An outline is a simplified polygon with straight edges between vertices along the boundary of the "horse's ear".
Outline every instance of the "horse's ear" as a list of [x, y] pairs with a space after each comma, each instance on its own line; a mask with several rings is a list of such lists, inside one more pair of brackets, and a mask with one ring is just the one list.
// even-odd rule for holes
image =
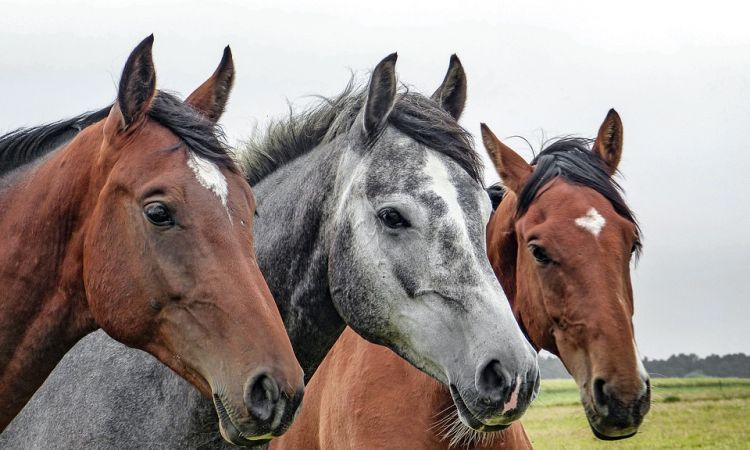
[[486, 124], [482, 123], [481, 128], [482, 139], [485, 147], [505, 187], [517, 194], [522, 190], [533, 169], [521, 156], [500, 141], [492, 132]]
[[606, 164], [610, 176], [614, 175], [616, 171], [622, 155], [623, 145], [623, 126], [619, 115], [614, 109], [610, 109], [605, 119], [600, 128], [592, 149]]
[[131, 53], [124, 67], [119, 85], [117, 103], [116, 107], [112, 109], [109, 120], [119, 119], [119, 131], [123, 131], [144, 120], [156, 93], [156, 76], [152, 56], [153, 35], [150, 35], [139, 44]]
[[235, 72], [231, 50], [228, 45], [224, 50], [223, 56], [216, 71], [186, 99], [186, 103], [207, 117], [211, 122], [216, 123], [224, 112], [234, 80]]
[[432, 94], [432, 99], [436, 101], [446, 111], [457, 120], [461, 115], [465, 106], [467, 91], [467, 82], [465, 72], [459, 59], [454, 53], [450, 59], [449, 67], [441, 86]]
[[365, 133], [369, 136], [373, 136], [380, 132], [387, 120], [391, 112], [394, 105], [397, 88], [397, 83], [395, 71], [395, 65], [397, 58], [397, 53], [392, 53], [382, 60], [374, 69], [370, 80], [368, 94], [364, 108], [364, 127]]

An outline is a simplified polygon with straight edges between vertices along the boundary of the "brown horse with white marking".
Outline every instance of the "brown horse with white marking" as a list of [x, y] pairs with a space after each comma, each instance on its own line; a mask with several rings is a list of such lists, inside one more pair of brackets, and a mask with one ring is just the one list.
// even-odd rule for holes
[[[537, 349], [543, 348], [559, 356], [580, 386], [582, 402], [594, 434], [601, 439], [620, 439], [635, 434], [650, 406], [650, 386], [635, 346], [632, 322], [633, 300], [629, 269], [632, 255], [640, 250], [639, 228], [613, 180], [622, 150], [622, 124], [614, 109], [607, 116], [591, 149], [587, 140], [563, 139], [546, 148], [530, 165], [482, 126], [483, 140], [507, 190], [488, 226], [488, 256], [512, 305], [515, 316]], [[339, 339], [307, 387], [306, 405], [288, 434], [271, 444], [272, 450], [301, 449], [382, 449], [401, 448], [415, 450], [457, 448], [489, 450], [532, 448], [520, 422], [496, 433], [478, 433], [461, 422], [451, 402], [450, 393], [439, 383], [414, 368], [387, 349], [364, 341], [349, 329]]]
[[[303, 376], [275, 304], [258, 267], [253, 250], [252, 220], [255, 206], [254, 197], [226, 149], [216, 123], [225, 106], [234, 76], [234, 68], [228, 47], [217, 71], [184, 102], [155, 88], [151, 35], [135, 48], [124, 67], [116, 103], [110, 108], [69, 121], [12, 133], [0, 139], [0, 399], [0, 431], [11, 421], [70, 347], [83, 336], [99, 327], [123, 343], [149, 352], [215, 401], [223, 437], [238, 444], [262, 441], [285, 431], [302, 398]], [[86, 125], [69, 143], [57, 148], [65, 133], [60, 129]]]

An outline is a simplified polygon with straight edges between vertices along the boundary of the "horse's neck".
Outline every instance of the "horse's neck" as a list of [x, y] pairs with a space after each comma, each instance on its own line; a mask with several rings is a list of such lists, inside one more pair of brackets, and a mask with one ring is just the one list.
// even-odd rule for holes
[[82, 217], [80, 213], [88, 190], [88, 158], [83, 151], [70, 151], [66, 147], [35, 166], [17, 175], [17, 179], [0, 194], [0, 316], [0, 404], [0, 431], [5, 426], [47, 376], [67, 350], [81, 337], [95, 327], [86, 305], [82, 275]]
[[338, 158], [333, 150], [327, 147], [312, 151], [279, 169], [254, 187], [259, 206], [254, 228], [255, 248], [260, 267], [279, 308], [296, 355], [305, 372], [306, 381], [310, 378], [343, 330], [345, 325], [333, 305], [328, 283], [328, 249], [326, 234], [330, 212], [335, 202], [335, 177]]

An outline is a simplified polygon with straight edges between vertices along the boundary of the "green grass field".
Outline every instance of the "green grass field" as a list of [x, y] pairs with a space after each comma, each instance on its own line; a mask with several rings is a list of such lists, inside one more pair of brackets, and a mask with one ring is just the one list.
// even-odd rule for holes
[[622, 441], [608, 442], [600, 441], [593, 437], [584, 415], [576, 385], [572, 380], [544, 380], [539, 396], [522, 420], [524, 426], [536, 449], [670, 449], [681, 448], [750, 449], [750, 379], [721, 378], [698, 378], [668, 379], [652, 379], [653, 392], [651, 409], [637, 435]]

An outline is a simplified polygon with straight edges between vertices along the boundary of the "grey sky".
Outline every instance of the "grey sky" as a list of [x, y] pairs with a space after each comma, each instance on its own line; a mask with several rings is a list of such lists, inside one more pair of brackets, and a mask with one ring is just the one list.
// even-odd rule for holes
[[[341, 90], [353, 70], [363, 74], [391, 51], [399, 51], [397, 68], [401, 81], [430, 94], [442, 80], [451, 52], [459, 54], [469, 78], [469, 101], [462, 123], [477, 136], [480, 120], [488, 123], [499, 136], [523, 135], [537, 147], [544, 138], [573, 133], [592, 137], [610, 106], [618, 110], [625, 125], [625, 150], [621, 167], [627, 198], [641, 220], [645, 235], [645, 253], [634, 273], [637, 339], [643, 355], [660, 358], [675, 352], [715, 353], [750, 352], [750, 301], [745, 285], [750, 275], [750, 223], [747, 128], [750, 123], [750, 30], [746, 23], [748, 8], [744, 2], [631, 1], [627, 2], [575, 1], [566, 6], [562, 2], [382, 1], [374, 2], [204, 1], [108, 1], [4, 0], [0, 21], [0, 131], [68, 117], [113, 101], [119, 73], [129, 52], [146, 35], [155, 32], [154, 54], [159, 86], [186, 95], [214, 70], [225, 44], [231, 44], [238, 73], [230, 105], [223, 123], [232, 141], [250, 134], [256, 126], [287, 112], [286, 98], [301, 106], [310, 94], [331, 95]], [[529, 159], [532, 154], [522, 140], [505, 141]], [[494, 171], [487, 171], [487, 181], [497, 180]]]

